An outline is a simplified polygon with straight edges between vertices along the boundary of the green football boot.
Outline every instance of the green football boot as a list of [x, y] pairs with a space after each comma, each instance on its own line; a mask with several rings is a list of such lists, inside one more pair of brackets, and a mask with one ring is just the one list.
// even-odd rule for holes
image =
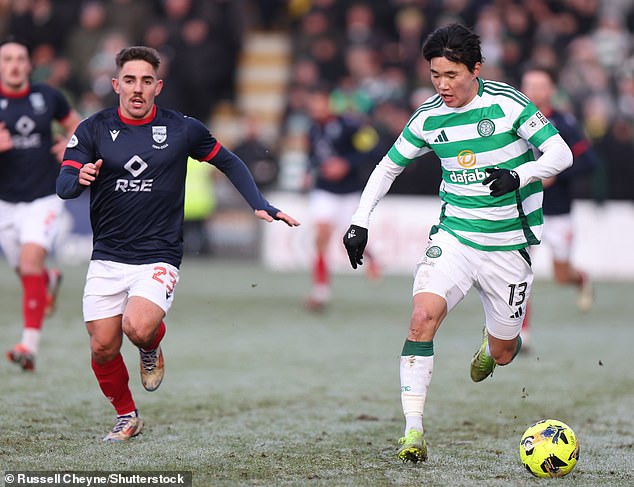
[[495, 368], [496, 364], [495, 360], [486, 353], [486, 348], [488, 341], [488, 336], [485, 329], [483, 331], [483, 340], [479, 349], [473, 357], [470, 366], [470, 373], [471, 379], [475, 382], [479, 382], [490, 376]]
[[402, 445], [398, 451], [397, 455], [404, 463], [408, 461], [415, 463], [422, 461], [426, 461], [428, 457], [426, 443], [422, 432], [414, 430], [409, 430], [406, 435], [399, 440], [399, 444]]

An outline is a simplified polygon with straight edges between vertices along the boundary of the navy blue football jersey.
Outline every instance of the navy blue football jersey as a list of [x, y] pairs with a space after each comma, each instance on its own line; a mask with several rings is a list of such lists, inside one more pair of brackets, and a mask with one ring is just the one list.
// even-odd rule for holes
[[42, 197], [55, 194], [55, 183], [59, 168], [59, 163], [51, 152], [52, 141], [52, 120], [62, 121], [71, 114], [71, 108], [62, 93], [54, 88], [44, 84], [34, 84], [18, 94], [4, 92], [0, 87], [0, 122], [4, 123], [11, 135], [14, 147], [10, 151], [0, 152], [0, 200], [11, 202], [29, 202]]
[[[375, 163], [378, 156], [372, 150], [376, 148], [378, 140], [372, 141], [370, 147], [366, 147], [360, 142], [363, 138], [363, 133], [373, 129], [362, 126], [359, 121], [351, 117], [337, 116], [323, 123], [313, 122], [309, 130], [309, 169], [315, 173], [315, 188], [338, 194], [345, 194], [361, 191], [365, 183], [364, 176], [368, 176], [363, 170], [363, 165], [369, 162]], [[330, 158], [335, 156], [343, 158], [348, 162], [350, 169], [343, 179], [336, 181], [331, 181], [322, 177], [320, 173], [320, 166]], [[376, 133], [372, 131], [371, 140]]]
[[544, 189], [543, 211], [545, 215], [557, 215], [570, 213], [573, 199], [573, 180], [578, 176], [591, 173], [600, 163], [600, 162], [589, 141], [575, 117], [570, 114], [557, 111], [554, 111], [547, 116], [551, 122], [557, 129], [564, 140], [569, 146], [573, 154], [573, 165], [556, 176], [554, 184]]
[[57, 184], [58, 195], [63, 198], [77, 197], [85, 187], [78, 184], [78, 173], [82, 165], [102, 159], [103, 163], [96, 179], [91, 185], [90, 214], [93, 237], [93, 260], [107, 260], [131, 264], [166, 262], [179, 267], [182, 257], [182, 234], [185, 182], [188, 157], [210, 162], [224, 172], [253, 208], [274, 211], [258, 190], [244, 162], [222, 147], [200, 121], [172, 110], [154, 107], [152, 114], [145, 120], [132, 120], [122, 117], [116, 108], [106, 109], [81, 122], [68, 144]]

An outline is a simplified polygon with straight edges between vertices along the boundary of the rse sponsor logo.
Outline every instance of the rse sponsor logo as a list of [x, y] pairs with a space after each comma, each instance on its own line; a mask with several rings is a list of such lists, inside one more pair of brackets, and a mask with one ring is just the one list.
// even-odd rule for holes
[[449, 178], [453, 183], [460, 184], [471, 184], [475, 183], [480, 182], [485, 179], [486, 173], [477, 168], [472, 170], [452, 171], [449, 174]]
[[134, 177], [137, 177], [143, 172], [147, 169], [148, 165], [140, 156], [136, 155], [129, 159], [123, 167]]
[[140, 179], [117, 179], [115, 187], [115, 191], [126, 192], [151, 192], [152, 190], [153, 179], [142, 180]]
[[12, 140], [14, 149], [26, 149], [37, 148], [41, 146], [41, 139], [40, 134], [35, 133], [27, 136], [13, 135]]

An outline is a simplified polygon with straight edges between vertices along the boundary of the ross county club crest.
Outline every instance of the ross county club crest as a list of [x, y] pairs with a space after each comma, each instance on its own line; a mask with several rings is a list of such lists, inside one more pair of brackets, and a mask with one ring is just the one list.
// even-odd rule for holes
[[165, 126], [152, 126], [152, 135], [153, 139], [157, 144], [161, 144], [166, 141], [167, 137], [167, 127]]
[[434, 245], [434, 246], [429, 247], [426, 251], [425, 255], [430, 258], [436, 258], [440, 257], [442, 253], [442, 249], [439, 247]]
[[491, 136], [495, 130], [495, 125], [490, 119], [484, 119], [479, 122], [477, 126], [477, 130], [480, 136], [485, 137]]
[[38, 92], [29, 94], [29, 100], [35, 113], [37, 114], [41, 114], [46, 112], [46, 103], [44, 98], [42, 94]]

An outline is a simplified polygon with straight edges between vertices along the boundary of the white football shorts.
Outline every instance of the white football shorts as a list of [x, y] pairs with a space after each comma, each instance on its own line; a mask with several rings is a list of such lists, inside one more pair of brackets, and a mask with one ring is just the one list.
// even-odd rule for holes
[[45, 196], [30, 202], [12, 202], [0, 201], [0, 244], [9, 264], [13, 268], [17, 268], [19, 264], [20, 250], [21, 246], [26, 243], [34, 243], [50, 251], [53, 245], [58, 229], [61, 215], [64, 209], [64, 202], [56, 195]]
[[102, 260], [94, 260], [89, 263], [83, 297], [83, 313], [85, 322], [116, 316], [123, 313], [129, 297], [134, 296], [140, 296], [156, 304], [167, 314], [173, 302], [175, 289], [179, 279], [179, 270], [172, 265], [165, 263], [160, 263], [133, 265]]
[[490, 335], [503, 340], [514, 339], [520, 332], [533, 282], [533, 273], [531, 267], [519, 251], [482, 251], [460, 243], [456, 238], [441, 230], [431, 237], [424, 255], [416, 268], [414, 276], [413, 293], [430, 292], [445, 298], [449, 311], [459, 303], [473, 286], [478, 290], [485, 313], [485, 325]]
[[547, 245], [551, 251], [554, 260], [564, 262], [570, 260], [572, 252], [573, 240], [573, 231], [572, 216], [569, 214], [556, 215], [544, 216], [544, 222], [543, 231], [541, 239], [543, 243]]
[[361, 194], [358, 192], [341, 194], [337, 194], [319, 189], [315, 189], [310, 193], [309, 200], [309, 209], [311, 217], [315, 223], [324, 222], [330, 223], [336, 228], [347, 229], [350, 224], [351, 218], [358, 206]]

